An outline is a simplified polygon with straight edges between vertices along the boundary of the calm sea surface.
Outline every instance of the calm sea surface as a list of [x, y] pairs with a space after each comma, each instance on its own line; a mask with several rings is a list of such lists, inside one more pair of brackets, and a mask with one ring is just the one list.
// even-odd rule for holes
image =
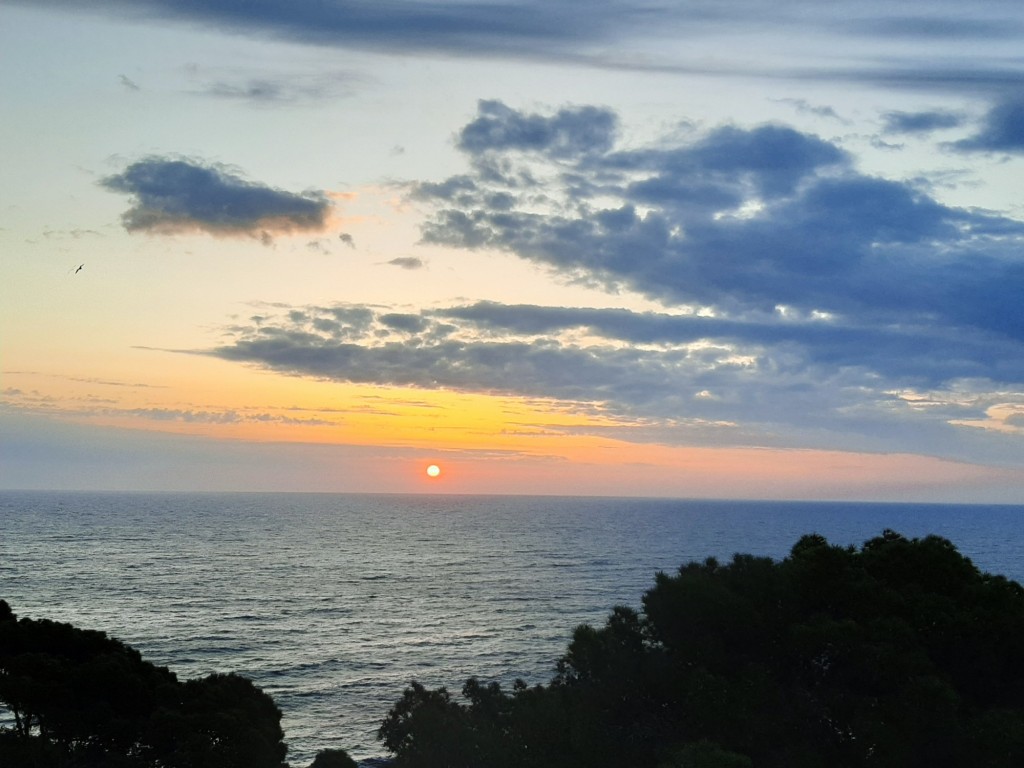
[[359, 760], [383, 755], [374, 732], [411, 679], [457, 692], [471, 674], [484, 680], [548, 682], [575, 625], [586, 622], [600, 625], [614, 604], [638, 606], [655, 573], [710, 556], [727, 559], [736, 551], [782, 558], [800, 535], [816, 531], [836, 544], [860, 544], [889, 527], [911, 537], [934, 533], [948, 538], [981, 569], [1024, 582], [1024, 507], [695, 501], [584, 498], [264, 494], [4, 493], [0, 493], [0, 594], [21, 617], [49, 618], [104, 631], [139, 649], [148, 660], [171, 668], [183, 679], [218, 671], [245, 674], [272, 695], [283, 711], [291, 765], [303, 768], [320, 748], [342, 747]]

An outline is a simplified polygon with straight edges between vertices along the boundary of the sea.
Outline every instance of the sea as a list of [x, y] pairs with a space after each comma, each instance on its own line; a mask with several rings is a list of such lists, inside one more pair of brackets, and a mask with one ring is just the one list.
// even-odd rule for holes
[[570, 497], [225, 493], [221, 494], [57, 492], [0, 492], [0, 595], [19, 616], [52, 619], [102, 631], [138, 649], [151, 662], [171, 668], [181, 680], [222, 671], [245, 675], [272, 696], [282, 711], [291, 766], [305, 768], [320, 749], [341, 748], [368, 766], [387, 756], [375, 735], [384, 717], [412, 680], [457, 694], [468, 677], [509, 685], [518, 678], [530, 683], [548, 683], [576, 625], [601, 625], [614, 605], [639, 607], [657, 572], [673, 572], [686, 562], [714, 557], [725, 561], [738, 552], [782, 559], [802, 534], [819, 533], [835, 544], [856, 546], [890, 528], [911, 538], [934, 534], [947, 538], [981, 570], [1024, 582], [1024, 510], [1023, 506], [729, 501]]

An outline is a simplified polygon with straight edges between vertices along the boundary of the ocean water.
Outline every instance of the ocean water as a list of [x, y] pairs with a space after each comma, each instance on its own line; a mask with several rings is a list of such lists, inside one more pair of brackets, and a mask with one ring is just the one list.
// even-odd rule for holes
[[21, 617], [49, 618], [104, 631], [139, 649], [149, 661], [172, 668], [182, 679], [218, 671], [243, 673], [272, 695], [282, 710], [291, 766], [305, 767], [320, 748], [342, 747], [359, 760], [384, 756], [374, 733], [411, 679], [457, 692], [468, 676], [508, 683], [519, 677], [530, 683], [548, 682], [576, 624], [601, 624], [613, 605], [639, 606], [657, 571], [673, 571], [685, 562], [741, 552], [782, 558], [801, 534], [818, 532], [834, 543], [859, 545], [888, 527], [911, 537], [934, 533], [949, 539], [981, 569], [1024, 582], [1024, 507], [994, 506], [695, 501], [593, 498], [279, 494], [121, 494], [5, 491], [0, 494], [0, 594]]

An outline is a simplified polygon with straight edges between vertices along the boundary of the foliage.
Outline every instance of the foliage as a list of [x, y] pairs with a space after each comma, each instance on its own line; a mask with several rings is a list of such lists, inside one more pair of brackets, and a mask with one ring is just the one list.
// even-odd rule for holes
[[357, 768], [357, 764], [343, 749], [326, 749], [318, 752], [309, 768]]
[[661, 764], [658, 768], [752, 768], [752, 762], [748, 757], [725, 751], [715, 744], [705, 741], [689, 743], [668, 761]]
[[280, 724], [281, 713], [270, 698], [245, 678], [234, 675], [214, 675], [181, 683], [171, 671], [144, 661], [137, 651], [101, 633], [47, 620], [17, 619], [5, 601], [0, 600], [0, 704], [10, 712], [14, 728], [0, 729], [0, 766], [101, 766], [109, 768], [280, 768], [286, 751]]
[[979, 572], [950, 542], [935, 536], [911, 540], [887, 530], [858, 549], [833, 546], [817, 534], [801, 538], [783, 561], [737, 554], [725, 565], [713, 559], [684, 565], [675, 575], [660, 574], [644, 597], [642, 613], [623, 607], [614, 609], [603, 628], [578, 627], [550, 685], [530, 688], [518, 682], [511, 693], [471, 679], [463, 690], [464, 702], [453, 700], [444, 688], [432, 691], [413, 683], [383, 722], [379, 736], [402, 768], [493, 766], [661, 766], [665, 768], [925, 768], [964, 766], [1006, 768], [1024, 766], [1024, 589], [1013, 581]]

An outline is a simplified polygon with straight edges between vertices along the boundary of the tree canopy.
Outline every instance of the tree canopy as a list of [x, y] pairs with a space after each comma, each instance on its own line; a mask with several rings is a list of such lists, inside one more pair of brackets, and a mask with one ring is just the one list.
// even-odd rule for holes
[[459, 702], [444, 689], [430, 690], [414, 683], [390, 711], [378, 734], [401, 768], [508, 766], [568, 768], [601, 765], [671, 768], [955, 768], [1018, 768], [1024, 764], [1024, 589], [1016, 582], [981, 572], [948, 541], [935, 535], [913, 540], [888, 530], [859, 548], [834, 546], [818, 535], [803, 536], [782, 561], [739, 554], [724, 564], [712, 559], [686, 564], [674, 574], [659, 573], [641, 608], [615, 607], [603, 627], [578, 626], [550, 684], [530, 687], [518, 681], [511, 692], [470, 679]]
[[[803, 536], [782, 561], [737, 553], [728, 564], [712, 559], [685, 564], [674, 574], [658, 573], [640, 608], [614, 607], [603, 627], [578, 626], [548, 685], [515, 684], [510, 692], [471, 677], [458, 696], [413, 682], [384, 719], [378, 735], [400, 768], [587, 768], [598, 765], [642, 768], [1018, 768], [1024, 764], [1024, 588], [1007, 578], [982, 573], [948, 541], [935, 535], [913, 540], [888, 530], [859, 548], [834, 546], [818, 535]], [[8, 725], [0, 725], [0, 768], [286, 768], [281, 713], [270, 697], [242, 676], [221, 673], [182, 682], [169, 670], [144, 661], [138, 652], [106, 634], [52, 621], [20, 618], [0, 599], [0, 708], [9, 712]], [[323, 750], [312, 766], [352, 768], [355, 764], [343, 750]]]
[[0, 729], [0, 765], [46, 768], [62, 766], [117, 768], [281, 768], [287, 749], [280, 724], [281, 714], [271, 698], [245, 678], [232, 674], [215, 674], [181, 683], [171, 671], [144, 661], [138, 651], [102, 633], [48, 620], [18, 619], [5, 601], [0, 600], [0, 705], [10, 712], [14, 728]]

